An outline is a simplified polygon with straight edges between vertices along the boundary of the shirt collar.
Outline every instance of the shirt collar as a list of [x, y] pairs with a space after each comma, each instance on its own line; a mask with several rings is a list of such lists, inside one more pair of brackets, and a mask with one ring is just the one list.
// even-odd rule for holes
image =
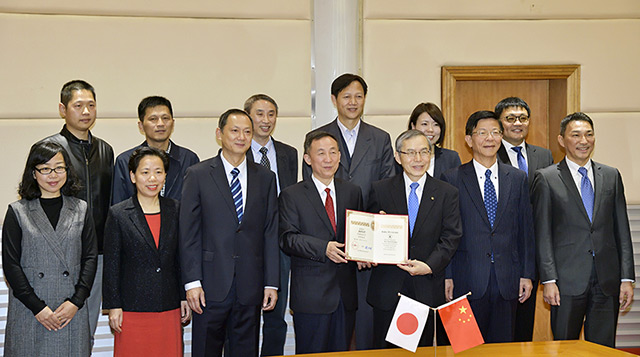
[[[252, 139], [251, 146], [252, 150], [255, 152], [259, 152], [259, 151], [263, 146]], [[274, 151], [274, 145], [272, 137], [269, 137], [269, 139], [266, 145], [264, 145], [268, 150], [268, 152], [270, 152]]]
[[327, 185], [326, 185], [320, 181], [312, 174], [311, 176], [312, 180], [316, 187], [319, 193], [322, 193], [327, 188], [328, 188], [333, 192], [335, 193], [335, 189], [334, 178], [332, 178], [331, 182]]
[[[234, 167], [231, 163], [229, 163], [221, 152], [219, 156], [220, 156], [222, 162], [225, 170], [225, 174], [228, 176]], [[247, 163], [246, 156], [243, 156], [243, 160], [237, 167], [240, 172], [240, 174], [242, 174], [246, 173], [246, 169]]]
[[498, 163], [497, 158], [495, 163], [489, 168], [487, 168], [474, 159], [472, 159], [476, 174], [479, 177], [477, 178], [484, 177], [484, 176], [487, 169], [491, 170], [493, 176], [498, 174]]
[[[410, 186], [413, 182], [403, 170], [403, 174], [405, 186], [406, 189], [410, 190]], [[426, 182], [427, 175], [426, 173], [417, 181], [416, 182], [420, 185], [417, 187], [424, 187], [425, 182]]]
[[341, 131], [344, 136], [349, 135], [349, 136], [353, 135], [358, 134], [361, 121], [361, 119], [359, 119], [356, 125], [353, 129], [349, 130], [344, 124], [343, 125], [339, 119], [336, 119], [338, 125]]
[[512, 151], [514, 151], [510, 149], [514, 147], [520, 147], [524, 149], [522, 150], [526, 150], [526, 147], [524, 139], [520, 144], [515, 146], [503, 139], [502, 140], [502, 144], [505, 148], [507, 152]]
[[567, 165], [571, 172], [576, 173], [577, 173], [579, 168], [584, 167], [589, 173], [592, 169], [592, 164], [591, 159], [583, 166], [581, 166], [571, 160], [567, 157], [565, 157]]

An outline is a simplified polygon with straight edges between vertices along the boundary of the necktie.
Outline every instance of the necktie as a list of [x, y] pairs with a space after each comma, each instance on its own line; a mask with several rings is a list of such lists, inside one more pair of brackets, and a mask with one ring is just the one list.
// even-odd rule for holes
[[488, 218], [492, 228], [495, 221], [497, 206], [497, 200], [495, 188], [491, 179], [492, 174], [491, 170], [487, 169], [485, 173], [484, 194], [484, 202], [488, 217]]
[[587, 168], [581, 167], [578, 170], [582, 177], [581, 182], [581, 194], [583, 203], [588, 216], [591, 222], [593, 217], [594, 199], [594, 191], [586, 169]]
[[522, 153], [522, 147], [517, 146], [510, 148], [513, 150], [517, 153], [517, 160], [519, 169], [525, 172], [525, 173], [528, 177], [528, 167], [525, 159]]
[[409, 220], [410, 236], [412, 236], [413, 231], [419, 208], [419, 203], [416, 191], [419, 185], [420, 184], [416, 182], [412, 182], [410, 186], [410, 191], [408, 199], [408, 214]]
[[337, 233], [336, 224], [335, 214], [333, 204], [333, 200], [330, 194], [330, 188], [325, 188], [325, 191], [327, 195], [325, 202], [325, 209], [332, 226], [334, 233]]
[[231, 171], [232, 177], [233, 175], [232, 181], [230, 186], [231, 188], [231, 192], [233, 199], [239, 223], [241, 222], [243, 215], [242, 198], [242, 194], [241, 185], [238, 177], [239, 173], [239, 168], [235, 168]]
[[259, 151], [262, 155], [261, 159], [260, 160], [260, 164], [265, 167], [269, 169], [270, 169], [270, 162], [267, 156], [268, 149], [265, 147], [261, 147], [259, 150]]

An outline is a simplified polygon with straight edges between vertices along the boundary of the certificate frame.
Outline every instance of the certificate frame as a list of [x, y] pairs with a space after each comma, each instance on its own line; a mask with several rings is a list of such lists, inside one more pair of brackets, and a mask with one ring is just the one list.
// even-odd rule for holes
[[377, 214], [347, 209], [345, 220], [345, 251], [347, 260], [367, 262], [381, 264], [403, 264], [408, 260], [409, 242], [409, 230], [408, 215], [388, 214]]

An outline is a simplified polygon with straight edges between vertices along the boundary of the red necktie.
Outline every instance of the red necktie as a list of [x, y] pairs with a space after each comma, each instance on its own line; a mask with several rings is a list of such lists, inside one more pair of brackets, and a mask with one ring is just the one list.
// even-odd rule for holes
[[330, 188], [326, 188], [325, 191], [327, 195], [325, 202], [325, 209], [332, 226], [335, 234], [336, 232], [336, 224], [335, 215], [332, 198], [330, 194]]

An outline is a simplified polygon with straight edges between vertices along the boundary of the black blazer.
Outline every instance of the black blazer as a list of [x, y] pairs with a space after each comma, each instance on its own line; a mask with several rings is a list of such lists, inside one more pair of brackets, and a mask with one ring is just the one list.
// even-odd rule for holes
[[[525, 142], [527, 156], [528, 172], [528, 184], [530, 188], [533, 183], [533, 179], [537, 170], [553, 165], [553, 159], [551, 151], [545, 148], [529, 144]], [[498, 157], [504, 164], [512, 165], [507, 152], [505, 146], [501, 145], [498, 151]]]
[[[298, 153], [296, 148], [272, 138], [276, 153], [279, 186], [281, 191], [285, 188], [296, 183], [298, 180]], [[246, 156], [249, 161], [254, 162], [254, 157], [251, 147], [247, 152]]]
[[160, 312], [180, 308], [180, 300], [184, 298], [184, 290], [180, 280], [180, 272], [178, 258], [178, 202], [172, 199], [160, 197], [161, 225], [158, 249], [156, 248], [154, 240], [136, 195], [110, 208], [106, 223], [104, 249], [103, 294], [103, 309], [121, 308], [125, 311], [144, 312]]
[[[406, 279], [410, 279], [418, 296], [409, 296], [433, 307], [445, 303], [444, 287], [445, 269], [455, 253], [462, 235], [462, 231], [457, 188], [427, 175], [413, 233], [410, 238], [409, 259], [417, 259], [426, 263], [431, 267], [433, 274], [411, 277], [410, 274], [394, 265], [379, 265], [373, 269], [367, 295], [367, 302], [374, 307], [383, 310], [392, 310], [398, 300], [398, 293], [402, 289]], [[404, 180], [404, 175], [400, 174], [392, 178], [372, 183], [369, 211], [375, 214], [382, 210], [390, 214], [408, 214]]]
[[180, 214], [180, 257], [183, 282], [188, 283], [199, 280], [204, 290], [207, 301], [222, 302], [228, 294], [235, 279], [237, 298], [243, 305], [262, 305], [265, 286], [279, 288], [278, 210], [275, 174], [269, 170], [247, 159], [247, 187], [242, 187], [243, 197], [245, 204], [243, 221], [239, 223], [225, 170], [220, 155], [188, 167], [183, 186]]
[[589, 220], [580, 195], [566, 161], [566, 160], [536, 172], [532, 190], [533, 196], [538, 263], [541, 282], [556, 279], [561, 295], [579, 295], [585, 291], [591, 274], [591, 267], [594, 261], [597, 273], [598, 283], [606, 296], [618, 296], [621, 279], [635, 279], [633, 252], [624, 189], [620, 173], [614, 168], [593, 162], [595, 200], [592, 224]]
[[282, 191], [280, 197], [280, 245], [284, 252], [291, 255], [291, 307], [294, 312], [324, 314], [336, 311], [341, 297], [346, 310], [357, 310], [357, 302], [356, 263], [352, 261], [346, 264], [336, 264], [326, 257], [326, 246], [329, 241], [345, 242], [345, 209], [362, 210], [362, 198], [360, 188], [348, 182], [336, 178], [334, 182], [337, 208], [336, 216], [337, 236], [334, 232], [317, 189], [312, 179], [302, 181]]
[[533, 217], [525, 174], [520, 170], [498, 161], [498, 204], [494, 226], [490, 225], [473, 163], [471, 161], [455, 169], [443, 173], [442, 180], [458, 188], [463, 235], [457, 250], [447, 270], [447, 278], [454, 279], [454, 297], [473, 292], [469, 299], [479, 299], [484, 295], [489, 284], [492, 251], [494, 254], [496, 278], [501, 295], [506, 300], [517, 299], [519, 292], [520, 278], [535, 279], [535, 253], [533, 225]]
[[440, 178], [441, 174], [446, 171], [450, 169], [455, 168], [461, 165], [461, 161], [459, 155], [456, 151], [439, 147], [438, 146], [434, 146], [435, 165], [433, 178]]

